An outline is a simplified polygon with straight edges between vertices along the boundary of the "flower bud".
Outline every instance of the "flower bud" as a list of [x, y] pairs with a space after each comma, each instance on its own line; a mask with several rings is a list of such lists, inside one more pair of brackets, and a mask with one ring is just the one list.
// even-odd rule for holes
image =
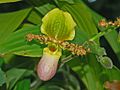
[[104, 57], [100, 57], [100, 62], [103, 67], [107, 69], [112, 69], [113, 68], [113, 64], [111, 59], [109, 57], [105, 56]]

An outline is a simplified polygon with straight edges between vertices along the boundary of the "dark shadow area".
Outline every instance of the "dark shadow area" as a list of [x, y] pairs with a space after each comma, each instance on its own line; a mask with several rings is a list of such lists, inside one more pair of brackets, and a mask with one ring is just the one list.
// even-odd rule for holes
[[4, 3], [0, 4], [0, 13], [6, 13], [4, 12], [8, 13], [6, 12], [11, 12], [20, 10], [28, 8], [32, 7], [30, 8], [35, 7], [37, 7], [45, 4], [51, 2], [51, 0], [21, 0], [23, 1], [9, 3]]
[[87, 5], [100, 14], [105, 17], [109, 19], [112, 19], [120, 16], [120, 0], [96, 0], [96, 1], [91, 3], [89, 2], [87, 1], [89, 0], [84, 1], [88, 4]]
[[23, 1], [19, 1], [21, 2], [10, 3], [6, 3], [0, 4], [0, 13], [4, 13], [7, 12], [5, 13], [10, 12], [17, 11], [23, 9], [31, 7], [30, 6], [30, 5]]

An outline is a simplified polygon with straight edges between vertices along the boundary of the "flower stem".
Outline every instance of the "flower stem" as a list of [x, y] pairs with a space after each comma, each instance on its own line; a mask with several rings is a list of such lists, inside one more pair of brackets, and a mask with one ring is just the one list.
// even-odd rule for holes
[[109, 29], [106, 31], [107, 30], [100, 32], [96, 35], [90, 39], [89, 40], [89, 41], [93, 41], [96, 40], [96, 39], [101, 37], [102, 36], [103, 36], [108, 33], [112, 31], [113, 30]]
[[64, 58], [61, 62], [60, 67], [59, 65], [60, 68], [67, 62], [71, 60], [76, 57], [77, 57], [77, 55], [73, 56], [74, 55], [69, 55], [68, 57]]

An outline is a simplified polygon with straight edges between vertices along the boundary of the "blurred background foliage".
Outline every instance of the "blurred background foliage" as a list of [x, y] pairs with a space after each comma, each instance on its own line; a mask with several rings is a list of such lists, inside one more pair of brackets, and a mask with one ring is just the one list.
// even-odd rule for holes
[[[46, 46], [34, 41], [30, 43], [26, 41], [25, 35], [29, 33], [40, 34], [40, 26], [42, 22], [42, 17], [49, 11], [56, 7], [69, 12], [73, 17], [77, 24], [76, 30], [76, 34], [75, 39], [71, 42], [78, 44], [83, 44], [87, 40], [88, 40], [97, 33], [104, 30], [97, 26], [99, 21], [104, 17], [109, 20], [113, 20], [120, 15], [120, 1], [118, 0], [91, 0], [0, 0], [0, 90], [104, 90], [104, 82], [107, 81], [120, 80], [120, 69], [119, 71], [120, 65], [120, 43], [116, 41], [118, 37], [119, 27], [117, 30], [113, 30], [109, 33], [101, 37], [95, 41], [99, 46], [104, 47], [108, 56], [112, 59], [114, 66], [112, 69], [107, 69], [101, 66], [101, 65], [97, 60], [94, 54], [89, 54], [82, 57], [78, 57], [74, 58], [68, 62], [61, 68], [59, 68], [57, 73], [53, 79], [49, 81], [45, 82], [41, 81], [36, 74], [36, 66], [39, 60], [42, 55], [42, 49]], [[66, 57], [71, 54], [67, 51], [63, 51], [63, 54], [61, 58], [61, 62]]]

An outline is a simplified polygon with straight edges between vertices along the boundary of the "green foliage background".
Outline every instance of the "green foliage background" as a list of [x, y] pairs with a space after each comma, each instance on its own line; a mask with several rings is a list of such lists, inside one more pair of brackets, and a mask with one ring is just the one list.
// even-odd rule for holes
[[[115, 60], [113, 57], [112, 59], [114, 63], [114, 67], [111, 69], [107, 69], [103, 67], [102, 66], [97, 60], [97, 59], [94, 53], [88, 54], [86, 56], [73, 58], [73, 59], [66, 63], [63, 67], [58, 69], [56, 76], [51, 80], [46, 82], [41, 81], [36, 74], [36, 66], [39, 60], [42, 55], [42, 51], [45, 46], [33, 41], [34, 42], [30, 42], [30, 43], [26, 41], [26, 35], [30, 33], [37, 34], [41, 34], [40, 29], [41, 24], [42, 22], [41, 20], [44, 15], [49, 11], [56, 7], [68, 12], [71, 14], [77, 24], [76, 31], [75, 39], [71, 43], [82, 44], [86, 41], [87, 41], [95, 35], [97, 35], [99, 31], [104, 31], [104, 29], [101, 29], [98, 25], [98, 23], [103, 17], [90, 8], [90, 4], [86, 1], [78, 0], [43, 0], [45, 1], [39, 0], [0, 0], [0, 90], [105, 90], [103, 85], [105, 81], [120, 80], [120, 72], [119, 68], [120, 65], [115, 63], [118, 63], [119, 63], [120, 59], [120, 44], [117, 40], [118, 38], [118, 34], [116, 30], [112, 30], [104, 35], [104, 39], [100, 41], [100, 37], [95, 41], [98, 45], [99, 46], [101, 45], [107, 47], [104, 43], [106, 39], [110, 47], [106, 49], [112, 48], [111, 49], [111, 53], [115, 55]], [[62, 60], [69, 55], [71, 54], [65, 50], [61, 59]], [[100, 10], [97, 6], [94, 6], [95, 4], [93, 6]], [[110, 55], [109, 52], [108, 55]]]

